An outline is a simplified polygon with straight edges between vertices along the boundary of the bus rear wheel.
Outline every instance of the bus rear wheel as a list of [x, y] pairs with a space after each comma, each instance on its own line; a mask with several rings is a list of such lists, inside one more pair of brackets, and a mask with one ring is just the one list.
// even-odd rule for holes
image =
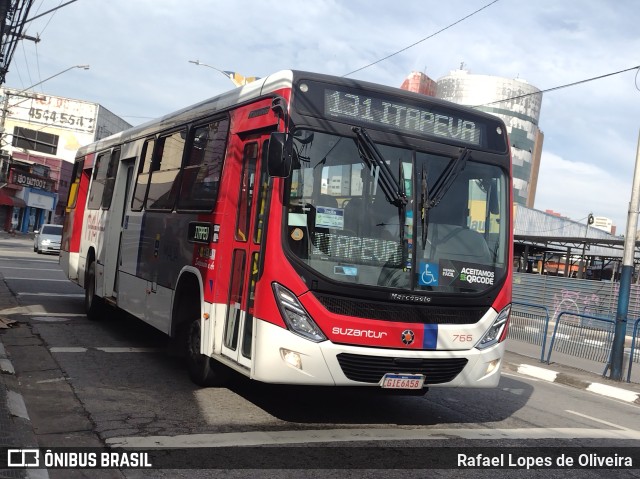
[[102, 299], [95, 294], [96, 289], [95, 286], [95, 261], [91, 261], [87, 270], [85, 280], [85, 296], [84, 300], [85, 312], [89, 320], [96, 320], [101, 319], [103, 311]]
[[192, 314], [192, 318], [188, 323], [185, 334], [186, 342], [186, 348], [187, 364], [190, 378], [196, 384], [203, 387], [218, 386], [224, 385], [229, 380], [229, 372], [225, 366], [205, 355], [201, 353], [201, 324], [199, 314]]

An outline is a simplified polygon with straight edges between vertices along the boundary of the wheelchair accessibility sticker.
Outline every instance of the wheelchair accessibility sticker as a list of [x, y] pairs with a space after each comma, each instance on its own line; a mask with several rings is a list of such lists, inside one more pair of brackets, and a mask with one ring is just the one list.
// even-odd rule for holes
[[418, 284], [422, 286], [438, 286], [439, 278], [439, 265], [436, 263], [430, 263], [420, 262], [419, 267]]

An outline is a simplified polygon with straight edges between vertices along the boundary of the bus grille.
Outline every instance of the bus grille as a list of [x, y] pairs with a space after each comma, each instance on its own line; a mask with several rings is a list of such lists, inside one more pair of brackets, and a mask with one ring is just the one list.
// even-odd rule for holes
[[465, 358], [437, 358], [423, 359], [368, 356], [345, 353], [339, 353], [337, 358], [344, 374], [350, 380], [368, 383], [379, 383], [385, 373], [408, 373], [425, 375], [425, 385], [445, 383], [454, 379], [462, 370], [469, 361]]
[[317, 298], [326, 309], [332, 313], [370, 319], [428, 324], [475, 324], [487, 313], [488, 307], [448, 307], [424, 305], [402, 304], [356, 299], [347, 299], [340, 297], [314, 293]]

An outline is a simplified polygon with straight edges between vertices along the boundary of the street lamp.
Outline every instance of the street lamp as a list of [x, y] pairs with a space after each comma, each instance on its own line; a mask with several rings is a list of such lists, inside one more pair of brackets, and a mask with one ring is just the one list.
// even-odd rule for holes
[[[0, 121], [0, 135], [4, 134], [5, 120], [8, 112], [9, 104], [9, 96], [23, 96], [22, 94], [29, 90], [66, 72], [76, 68], [87, 70], [91, 67], [88, 65], [74, 65], [28, 87], [16, 92], [8, 92], [5, 88], [4, 95], [4, 101], [2, 111], [2, 118]], [[16, 106], [25, 101], [33, 98], [27, 95], [24, 99], [10, 106]]]
[[[8, 92], [5, 88], [4, 95], [4, 101], [2, 111], [2, 118], [0, 122], [0, 136], [4, 133], [5, 120], [8, 112], [9, 104], [9, 96], [20, 96], [27, 91], [39, 85], [73, 69], [78, 68], [87, 70], [91, 67], [88, 65], [74, 65], [28, 87], [23, 89], [16, 92]], [[25, 101], [33, 98], [30, 96], [26, 96], [24, 99], [10, 106], [16, 106]]]
[[228, 79], [231, 79], [231, 74], [234, 72], [224, 71], [223, 71], [213, 66], [203, 63], [198, 60], [192, 61], [194, 60], [189, 60], [189, 63], [192, 63], [196, 65], [203, 66], [216, 70]]
[[53, 75], [30, 86], [13, 94], [14, 95], [16, 95], [24, 92], [33, 88], [62, 74], [73, 69], [78, 68], [86, 70], [87, 70], [91, 67], [88, 65], [74, 65]]
[[220, 73], [228, 79], [229, 79], [237, 86], [243, 86], [260, 78], [258, 77], [245, 77], [235, 72], [229, 71], [224, 71], [217, 68], [213, 66], [203, 63], [198, 60], [189, 60], [189, 63], [192, 63], [196, 65], [203, 66], [213, 69]]

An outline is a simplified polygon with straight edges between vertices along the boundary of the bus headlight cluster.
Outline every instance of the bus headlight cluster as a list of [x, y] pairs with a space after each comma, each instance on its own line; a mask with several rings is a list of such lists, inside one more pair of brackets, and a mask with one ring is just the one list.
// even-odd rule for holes
[[491, 326], [480, 341], [476, 346], [477, 349], [484, 349], [498, 343], [503, 341], [506, 337], [507, 331], [507, 327], [510, 315], [511, 303], [501, 310]]
[[298, 335], [315, 342], [320, 342], [327, 339], [315, 322], [312, 319], [293, 293], [283, 286], [277, 283], [273, 283], [274, 294], [281, 314], [289, 330]]

